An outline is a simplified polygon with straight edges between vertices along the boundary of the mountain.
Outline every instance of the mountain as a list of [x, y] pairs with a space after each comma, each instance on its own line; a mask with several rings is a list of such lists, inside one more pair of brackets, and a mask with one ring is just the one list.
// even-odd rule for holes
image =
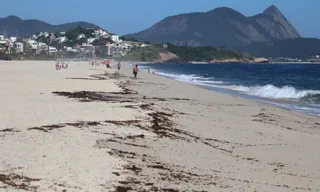
[[273, 5], [272, 5], [261, 14], [255, 15], [257, 16], [252, 17], [267, 33], [267, 34], [273, 38], [283, 40], [281, 39], [286, 39], [297, 38], [301, 37], [297, 31], [292, 25], [277, 8]]
[[178, 45], [199, 46], [211, 45], [214, 46], [221, 46], [229, 48], [235, 48], [257, 42], [267, 42], [271, 41], [295, 38], [300, 38], [301, 36], [292, 25], [278, 9], [273, 4], [262, 13], [251, 17], [247, 17], [240, 13], [230, 8], [223, 7], [207, 12], [190, 13], [167, 17], [146, 30], [133, 34], [126, 35], [126, 37], [136, 39], [142, 41], [147, 41], [155, 43], [159, 43], [166, 42]]
[[280, 57], [295, 58], [306, 59], [316, 55], [320, 55], [320, 39], [310, 38], [298, 38], [294, 39], [289, 39], [263, 43], [256, 43], [241, 47], [238, 50], [242, 52], [245, 52], [257, 57], [270, 57], [275, 58]]
[[52, 25], [42, 21], [32, 19], [30, 20], [23, 20], [18, 17], [14, 16], [9, 16], [5, 18], [0, 18], [0, 34], [4, 34], [4, 30], [8, 36], [22, 36], [27, 34], [30, 35], [40, 32], [56, 32], [68, 30], [73, 29], [79, 26], [85, 28], [94, 28], [99, 27], [93, 24], [85, 22], [75, 22], [58, 25]]

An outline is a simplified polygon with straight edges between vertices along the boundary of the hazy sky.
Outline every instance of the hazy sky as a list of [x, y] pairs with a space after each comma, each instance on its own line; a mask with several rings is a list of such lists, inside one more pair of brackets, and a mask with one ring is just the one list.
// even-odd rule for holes
[[38, 19], [53, 24], [58, 24], [75, 21], [84, 21], [91, 22], [102, 27], [111, 32], [122, 34], [133, 33], [147, 28], [159, 21], [167, 16], [183, 13], [192, 12], [203, 12], [211, 10], [215, 8], [223, 6], [232, 8], [242, 13], [247, 16], [251, 16], [261, 12], [266, 8], [272, 4], [276, 5], [304, 37], [315, 37], [320, 38], [320, 0], [1, 0], [1, 8], [0, 17], [6, 17], [9, 15], [15, 15], [25, 19]]

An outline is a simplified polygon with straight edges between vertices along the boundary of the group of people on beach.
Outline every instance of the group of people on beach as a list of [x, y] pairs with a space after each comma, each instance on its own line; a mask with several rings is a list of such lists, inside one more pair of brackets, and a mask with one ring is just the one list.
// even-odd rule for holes
[[150, 68], [148, 68], [148, 73], [152, 72], [150, 73], [155, 74], [156, 72], [155, 68], [154, 70], [153, 68], [151, 72]]
[[[56, 70], [64, 69], [68, 68], [68, 64], [66, 63], [57, 61], [55, 66], [56, 68]], [[138, 71], [139, 73], [139, 68], [138, 64], [133, 64], [133, 71], [134, 79], [138, 78], [137, 77]], [[107, 66], [105, 67], [107, 68], [111, 68], [110, 62], [106, 60], [105, 60], [101, 63]], [[99, 62], [91, 61], [90, 60], [89, 65], [94, 66], [98, 66], [100, 65]], [[120, 71], [121, 67], [121, 62], [119, 61], [116, 66], [118, 71]], [[155, 74], [155, 69], [152, 70], [152, 74]], [[150, 73], [151, 71], [149, 67], [148, 69], [148, 73]]]
[[[133, 64], [133, 70], [134, 78], [136, 78], [139, 71], [138, 65], [137, 64]], [[148, 73], [156, 74], [156, 70], [154, 69], [150, 70], [152, 69], [148, 68]]]
[[[139, 71], [138, 65], [137, 64], [133, 64], [133, 70], [134, 78], [136, 78]], [[155, 74], [156, 72], [156, 70], [154, 69], [152, 69], [152, 72], [150, 68], [148, 68], [148, 73], [150, 73]]]
[[92, 61], [89, 62], [89, 65], [94, 66], [100, 66], [100, 63], [92, 60]]
[[57, 61], [55, 65], [57, 71], [58, 70], [63, 69], [67, 69], [68, 67], [68, 63], [61, 62]]
[[[104, 59], [101, 63], [102, 64], [106, 66], [106, 68], [112, 68], [110, 62], [111, 61], [105, 60]], [[100, 66], [100, 63], [98, 62], [95, 61], [91, 61], [90, 60], [89, 65], [94, 66]], [[117, 64], [117, 68], [119, 72], [120, 71], [121, 65], [120, 60]]]

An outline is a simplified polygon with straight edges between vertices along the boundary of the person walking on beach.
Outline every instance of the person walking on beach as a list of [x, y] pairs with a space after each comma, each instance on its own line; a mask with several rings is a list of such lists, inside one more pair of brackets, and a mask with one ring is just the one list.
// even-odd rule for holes
[[138, 71], [139, 73], [138, 65], [135, 65], [133, 68], [134, 79], [135, 77], [136, 79], [137, 75]]
[[121, 65], [120, 61], [119, 63], [118, 61], [117, 67], [118, 71], [120, 71]]

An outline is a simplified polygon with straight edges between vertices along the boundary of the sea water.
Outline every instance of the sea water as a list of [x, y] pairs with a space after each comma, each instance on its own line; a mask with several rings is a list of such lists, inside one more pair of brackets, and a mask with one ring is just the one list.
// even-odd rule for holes
[[152, 64], [140, 66], [145, 69], [147, 68], [156, 69], [157, 74], [162, 75], [180, 81], [199, 85], [209, 89], [243, 97], [250, 99], [272, 104], [281, 107], [309, 114], [317, 116], [320, 116], [320, 65], [314, 64], [211, 64]]

